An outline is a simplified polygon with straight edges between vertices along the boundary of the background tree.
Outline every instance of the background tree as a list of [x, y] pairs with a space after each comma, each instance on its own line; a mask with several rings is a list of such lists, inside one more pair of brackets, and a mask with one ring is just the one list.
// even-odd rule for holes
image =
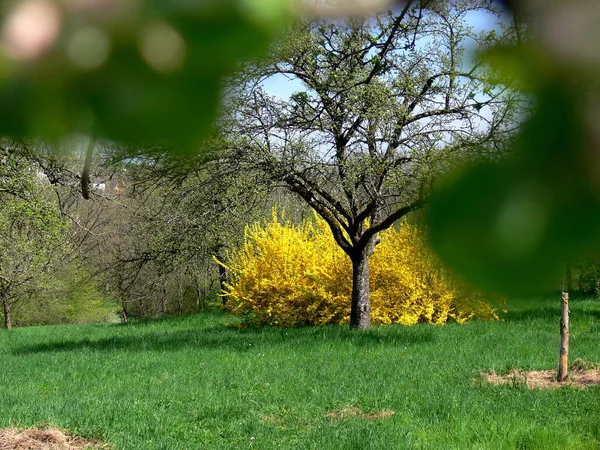
[[[81, 194], [81, 181], [80, 170], [83, 153], [76, 150], [85, 148], [72, 141], [68, 151], [59, 152], [37, 141], [3, 139], [2, 148], [1, 190], [4, 225], [0, 232], [0, 239], [5, 242], [4, 269], [8, 270], [10, 261], [16, 261], [26, 280], [18, 290], [15, 281], [11, 282], [12, 290], [8, 307], [12, 325], [28, 325], [54, 323], [68, 323], [115, 320], [116, 305], [98, 274], [105, 270], [102, 262], [106, 259], [103, 253], [107, 237], [116, 231], [112, 224], [122, 205], [107, 189], [91, 189], [90, 201], [83, 201]], [[104, 166], [100, 160], [107, 151], [100, 147], [91, 174], [97, 187], [102, 179], [109, 183], [116, 170]], [[58, 226], [56, 243], [43, 227], [51, 228]], [[29, 253], [35, 249], [46, 259], [33, 258]], [[28, 263], [36, 269], [30, 270]]]
[[[352, 261], [351, 327], [366, 328], [370, 325], [369, 260], [378, 241], [377, 235], [402, 217], [424, 206], [433, 174], [447, 168], [450, 157], [464, 158], [472, 149], [493, 148], [509, 133], [517, 98], [505, 88], [494, 87], [488, 80], [489, 75], [480, 65], [468, 61], [465, 54], [466, 43], [488, 44], [497, 37], [495, 33], [474, 31], [467, 22], [467, 14], [480, 9], [496, 15], [490, 1], [429, 2], [409, 0], [400, 8], [372, 18], [297, 23], [274, 47], [270, 57], [251, 67], [241, 77], [244, 88], [233, 101], [230, 136], [241, 136], [232, 143], [250, 167], [257, 167], [276, 180], [281, 181], [316, 211], [327, 222], [337, 243]], [[283, 76], [298, 83], [302, 88], [287, 101], [271, 97], [259, 87], [260, 81], [275, 75]]]
[[[80, 169], [88, 140], [79, 138], [72, 141], [64, 152], [58, 152], [35, 141], [14, 142], [11, 149], [21, 162], [13, 178], [24, 170], [35, 174], [46, 195], [44, 199], [64, 221], [69, 243], [69, 255], [61, 260], [61, 270], [53, 270], [34, 295], [19, 299], [18, 324], [77, 322], [91, 320], [102, 320], [115, 311], [111, 298], [117, 299], [124, 313], [142, 317], [191, 313], [203, 309], [208, 300], [222, 302], [216, 295], [225, 276], [213, 258], [223, 259], [228, 248], [240, 243], [247, 220], [257, 220], [272, 201], [269, 183], [259, 172], [242, 172], [236, 162], [211, 148], [196, 156], [180, 157], [158, 146], [135, 151], [97, 140], [89, 174], [89, 201], [82, 198]], [[13, 190], [22, 194], [24, 187]]]
[[[215, 262], [215, 258], [223, 260], [228, 249], [237, 246], [242, 240], [246, 224], [251, 220], [258, 220], [273, 202], [270, 181], [257, 171], [244, 171], [236, 160], [222, 146], [220, 139], [216, 138], [205, 146], [199, 155], [182, 158], [162, 148], [145, 148], [137, 151], [128, 172], [128, 209], [118, 221], [122, 232], [109, 239], [114, 242], [109, 251], [114, 266], [107, 271], [112, 285], [116, 287], [129, 313], [144, 315], [159, 315], [195, 312], [203, 308], [207, 298], [215, 299], [226, 276], [221, 267]], [[125, 159], [130, 159], [132, 153], [126, 153]]]
[[2, 302], [5, 327], [9, 329], [13, 326], [12, 309], [16, 302], [31, 295], [42, 287], [50, 268], [59, 261], [68, 248], [66, 236], [67, 226], [56, 207], [55, 199], [43, 192], [43, 181], [36, 170], [29, 165], [27, 161], [18, 155], [11, 143], [7, 141], [6, 146], [0, 148], [0, 234], [0, 301]]

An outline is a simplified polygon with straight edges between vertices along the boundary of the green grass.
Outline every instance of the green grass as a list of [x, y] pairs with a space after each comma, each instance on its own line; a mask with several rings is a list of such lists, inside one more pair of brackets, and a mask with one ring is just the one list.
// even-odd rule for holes
[[[216, 314], [115, 325], [56, 326], [24, 328], [0, 332], [0, 427], [11, 425], [30, 427], [42, 422], [113, 444], [116, 449], [421, 449], [600, 449], [600, 388], [528, 391], [522, 387], [481, 385], [472, 382], [479, 371], [491, 369], [501, 373], [514, 369], [553, 369], [557, 364], [560, 297], [553, 298], [514, 302], [505, 322], [475, 322], [462, 325], [399, 327], [378, 327], [366, 332], [351, 332], [345, 327], [291, 329], [238, 330], [220, 325], [228, 319]], [[600, 304], [595, 300], [572, 300], [571, 358], [600, 361]], [[328, 412], [356, 406], [367, 413], [393, 409], [396, 414], [378, 421], [358, 417], [342, 420], [326, 416]]]

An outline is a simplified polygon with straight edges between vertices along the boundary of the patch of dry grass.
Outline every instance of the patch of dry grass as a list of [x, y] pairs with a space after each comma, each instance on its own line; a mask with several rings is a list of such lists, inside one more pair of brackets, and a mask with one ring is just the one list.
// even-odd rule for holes
[[494, 371], [480, 373], [483, 381], [492, 384], [506, 384], [518, 386], [525, 386], [530, 389], [555, 389], [563, 387], [574, 387], [583, 389], [589, 386], [600, 385], [600, 370], [598, 364], [578, 359], [573, 362], [568, 373], [568, 377], [566, 381], [561, 383], [557, 382], [557, 370], [525, 371], [515, 370], [503, 375], [498, 375]]
[[365, 412], [357, 407], [350, 407], [337, 410], [335, 410], [328, 413], [325, 416], [341, 420], [346, 420], [354, 418], [359, 418], [367, 420], [378, 420], [386, 418], [391, 416], [395, 414], [395, 411], [386, 409], [382, 410], [369, 412]]
[[11, 427], [4, 429], [0, 429], [0, 450], [59, 450], [108, 449], [108, 446], [97, 441], [85, 439], [81, 437], [69, 435], [58, 429], [49, 427], [44, 428], [19, 429]]

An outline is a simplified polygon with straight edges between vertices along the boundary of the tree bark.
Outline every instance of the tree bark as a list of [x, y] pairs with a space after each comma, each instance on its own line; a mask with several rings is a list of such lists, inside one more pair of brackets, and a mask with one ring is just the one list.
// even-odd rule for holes
[[178, 314], [179, 316], [183, 315], [183, 291], [181, 279], [179, 277], [178, 282], [178, 287], [177, 306]]
[[369, 260], [370, 254], [366, 251], [362, 251], [354, 258], [352, 258], [352, 265], [353, 271], [351, 308], [350, 327], [357, 329], [366, 329], [370, 327], [370, 299]]
[[7, 300], [3, 300], [3, 306], [4, 318], [5, 328], [9, 330], [12, 329], [12, 324], [11, 311], [10, 304]]
[[[226, 288], [225, 284], [227, 281], [228, 276], [226, 268], [219, 264], [218, 265], [219, 277], [219, 281], [220, 293], [224, 293]], [[222, 301], [223, 305], [225, 305], [228, 297], [222, 296]]]
[[568, 307], [569, 298], [568, 293], [562, 293], [561, 309], [560, 330], [561, 337], [559, 353], [559, 365], [557, 378], [558, 382], [563, 382], [567, 380], [568, 376], [569, 341], [569, 305]]
[[197, 276], [195, 276], [194, 279], [195, 288], [196, 296], [196, 302], [197, 312], [203, 311], [204, 309], [204, 296]]
[[161, 305], [161, 312], [163, 317], [166, 317], [167, 313], [167, 291], [165, 287], [164, 286], [162, 290]]

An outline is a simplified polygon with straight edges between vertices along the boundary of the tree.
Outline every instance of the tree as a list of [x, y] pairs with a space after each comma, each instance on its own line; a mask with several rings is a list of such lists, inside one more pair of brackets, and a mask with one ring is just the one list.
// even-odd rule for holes
[[[487, 81], [489, 75], [480, 64], [469, 64], [465, 59], [465, 45], [472, 40], [479, 44], [490, 43], [496, 39], [495, 33], [473, 31], [466, 21], [468, 12], [484, 9], [491, 14], [496, 13], [490, 1], [429, 2], [409, 0], [399, 9], [370, 18], [303, 22], [297, 23], [275, 46], [270, 56], [240, 75], [243, 85], [232, 105], [231, 136], [241, 136], [231, 142], [250, 167], [258, 167], [300, 197], [326, 221], [336, 241], [352, 261], [351, 327], [363, 329], [370, 326], [369, 260], [378, 242], [377, 234], [425, 204], [433, 175], [447, 166], [450, 157], [463, 158], [472, 149], [495, 148], [503, 137], [511, 132], [508, 122], [512, 119], [516, 100], [508, 89], [495, 87]], [[260, 88], [260, 81], [276, 74], [296, 81], [303, 88], [286, 102], [270, 96]]]
[[[131, 313], [162, 315], [185, 312], [193, 312], [203, 307], [207, 294], [217, 293], [226, 276], [222, 267], [217, 265], [214, 258], [224, 259], [227, 249], [235, 246], [242, 240], [245, 223], [268, 209], [270, 186], [261, 173], [241, 170], [239, 164], [224, 154], [217, 138], [212, 143], [208, 143], [201, 154], [184, 158], [174, 155], [164, 148], [156, 147], [138, 149], [128, 170], [128, 193], [122, 201], [127, 201], [128, 208], [118, 220], [122, 232], [110, 238], [113, 268], [107, 270], [119, 295]], [[130, 161], [131, 153], [126, 152], [125, 159]], [[123, 155], [115, 155], [117, 160]]]
[[65, 237], [66, 225], [59, 213], [56, 204], [43, 193], [42, 182], [33, 168], [29, 167], [26, 161], [19, 157], [10, 145], [0, 149], [0, 238], [0, 301], [3, 307], [4, 324], [7, 329], [12, 328], [12, 307], [19, 300], [39, 288], [50, 268], [65, 252], [67, 245]]

